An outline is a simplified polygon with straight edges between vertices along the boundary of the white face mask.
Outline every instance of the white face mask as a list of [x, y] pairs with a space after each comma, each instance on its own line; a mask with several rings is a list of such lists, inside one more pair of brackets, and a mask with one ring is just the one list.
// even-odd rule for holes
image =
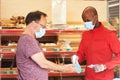
[[36, 38], [40, 38], [44, 36], [46, 32], [46, 30], [42, 28], [41, 27], [39, 32], [35, 32], [35, 34]]
[[95, 26], [95, 25], [92, 24], [92, 21], [88, 21], [90, 22], [85, 22], [84, 24], [87, 29], [89, 30], [93, 30]]

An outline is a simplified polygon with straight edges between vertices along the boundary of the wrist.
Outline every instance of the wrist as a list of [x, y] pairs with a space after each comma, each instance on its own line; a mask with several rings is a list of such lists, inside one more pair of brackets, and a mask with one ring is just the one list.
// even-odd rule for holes
[[64, 69], [62, 65], [59, 65], [58, 70], [60, 72], [62, 72]]

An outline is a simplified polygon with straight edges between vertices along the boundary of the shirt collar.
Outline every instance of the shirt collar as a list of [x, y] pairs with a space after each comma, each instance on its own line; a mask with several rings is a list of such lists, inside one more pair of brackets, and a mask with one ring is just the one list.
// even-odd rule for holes
[[100, 30], [104, 28], [103, 24], [100, 22], [98, 23], [100, 23], [99, 27], [93, 29], [93, 31], [96, 31]]

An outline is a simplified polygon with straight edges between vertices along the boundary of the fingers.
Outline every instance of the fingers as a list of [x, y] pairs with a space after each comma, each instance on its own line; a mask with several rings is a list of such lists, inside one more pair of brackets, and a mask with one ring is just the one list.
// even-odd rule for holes
[[103, 64], [97, 64], [93, 67], [96, 73], [97, 72], [101, 72], [105, 70], [106, 69]]
[[106, 66], [103, 64], [93, 64], [95, 65], [92, 64], [87, 67], [94, 69], [95, 72], [101, 72], [105, 70], [106, 70]]
[[100, 65], [96, 64], [93, 68], [94, 68], [95, 72], [100, 72], [101, 70], [101, 69]]
[[78, 69], [74, 68], [74, 65], [72, 64], [65, 64], [67, 65], [63, 65], [64, 69], [62, 72], [75, 72], [76, 74], [77, 70]]
[[79, 57], [77, 55], [73, 55], [71, 58], [72, 63], [75, 64], [77, 61], [78, 63]]

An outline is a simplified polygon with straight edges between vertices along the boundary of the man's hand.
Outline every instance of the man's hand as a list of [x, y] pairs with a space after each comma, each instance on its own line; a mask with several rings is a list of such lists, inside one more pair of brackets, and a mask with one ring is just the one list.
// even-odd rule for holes
[[107, 67], [103, 64], [93, 64], [95, 65], [90, 65], [87, 67], [92, 68], [96, 71], [94, 72], [101, 72], [107, 69]]
[[79, 57], [77, 55], [73, 55], [72, 57], [71, 55], [71, 62], [75, 65], [77, 62], [78, 64]]
[[62, 72], [75, 72], [76, 74], [77, 70], [78, 69], [74, 68], [74, 65], [72, 64], [65, 64], [63, 65], [62, 66], [62, 70], [63, 68]]
[[80, 58], [76, 55], [73, 55], [71, 58], [72, 63], [73, 63], [75, 68], [77, 69], [77, 73], [81, 73], [82, 71], [82, 69], [78, 61], [79, 59]]

